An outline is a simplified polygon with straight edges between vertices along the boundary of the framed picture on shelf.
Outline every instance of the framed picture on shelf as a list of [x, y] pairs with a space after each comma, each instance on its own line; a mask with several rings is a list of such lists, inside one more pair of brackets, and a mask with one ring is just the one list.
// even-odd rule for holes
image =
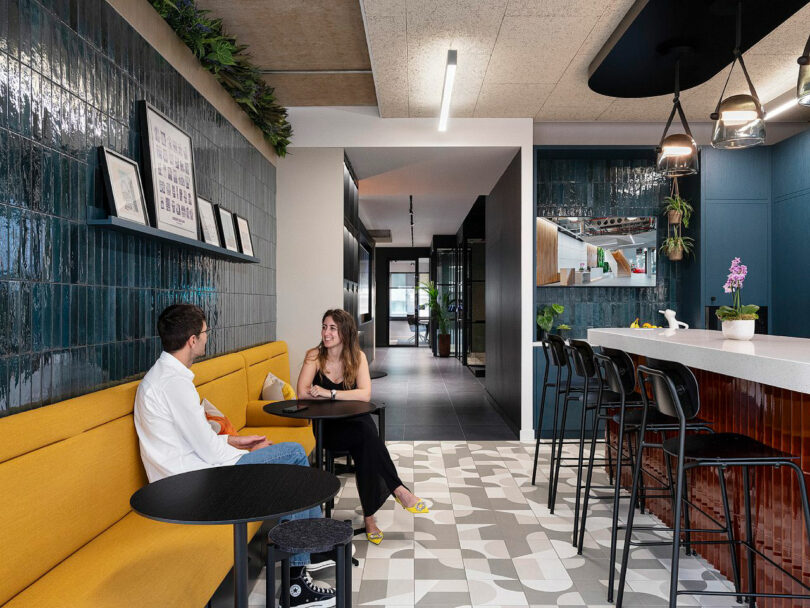
[[248, 221], [244, 218], [236, 214], [234, 214], [236, 232], [238, 237], [241, 252], [250, 256], [254, 256], [252, 241]]
[[141, 141], [144, 164], [148, 208], [153, 227], [198, 240], [197, 201], [193, 165], [193, 154], [191, 138], [173, 122], [145, 101], [140, 101]]
[[205, 243], [222, 247], [213, 204], [208, 200], [198, 197], [197, 201], [200, 224], [200, 232], [202, 239]]
[[232, 251], [239, 252], [235, 229], [235, 225], [232, 212], [226, 209], [221, 206], [217, 205], [216, 209], [222, 245], [227, 249]]
[[138, 166], [136, 162], [106, 148], [99, 146], [99, 156], [105, 184], [105, 191], [110, 214], [142, 225], [149, 226], [146, 208], [146, 203]]

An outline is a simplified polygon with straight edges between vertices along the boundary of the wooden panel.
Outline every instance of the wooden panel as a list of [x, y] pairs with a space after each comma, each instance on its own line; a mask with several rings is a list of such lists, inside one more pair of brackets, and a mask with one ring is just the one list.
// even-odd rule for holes
[[536, 223], [536, 263], [537, 267], [536, 276], [536, 284], [539, 286], [545, 285], [559, 281], [558, 264], [558, 231], [556, 225], [539, 217]]
[[629, 263], [621, 251], [622, 250], [615, 250], [610, 252], [617, 264], [617, 276], [622, 277], [626, 277], [631, 276], [631, 268]]
[[597, 247], [588, 243], [586, 246], [587, 256], [587, 266], [592, 268], [597, 266]]
[[[798, 457], [797, 463], [803, 471], [806, 483], [810, 483], [810, 396], [749, 381], [695, 369], [700, 388], [700, 418], [712, 422], [716, 432], [734, 432], [750, 436], [766, 444]], [[757, 548], [806, 584], [810, 584], [810, 547], [807, 540], [799, 487], [794, 473], [786, 468], [777, 469], [761, 467], [751, 469], [751, 489], [754, 535]], [[690, 501], [719, 522], [723, 522], [723, 512], [716, 469], [704, 467], [692, 470], [687, 475]], [[801, 593], [801, 587], [758, 557], [756, 575], [758, 592]], [[741, 469], [734, 468], [725, 473], [736, 538], [744, 538], [744, 489]], [[730, 555], [726, 545], [694, 545], [697, 551], [731, 580], [732, 574]], [[672, 525], [671, 501], [651, 498], [646, 504], [668, 525]], [[648, 450], [645, 454], [645, 465], [664, 478], [667, 474], [661, 450]], [[763, 608], [787, 608], [797, 605], [798, 601], [760, 598], [756, 604]], [[691, 509], [692, 528], [716, 528], [707, 517]], [[738, 549], [743, 589], [747, 588], [747, 555]], [[694, 538], [701, 540], [717, 540], [717, 534], [694, 534]], [[655, 442], [660, 438], [651, 435], [648, 439]], [[629, 474], [624, 480], [629, 485], [631, 481]]]

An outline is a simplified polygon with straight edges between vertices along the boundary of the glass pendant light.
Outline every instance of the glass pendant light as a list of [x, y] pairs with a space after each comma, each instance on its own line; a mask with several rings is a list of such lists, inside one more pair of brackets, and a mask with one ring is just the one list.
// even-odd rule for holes
[[[667, 177], [679, 177], [698, 173], [698, 150], [679, 99], [679, 62], [677, 62], [673, 106], [657, 149], [657, 159], [656, 163], [658, 172]], [[685, 133], [666, 135], [677, 111]]]
[[810, 38], [808, 38], [803, 54], [797, 61], [800, 65], [798, 82], [797, 87], [797, 102], [802, 105], [810, 107]]
[[[737, 7], [736, 44], [733, 52], [734, 58], [726, 81], [714, 112], [709, 117], [716, 121], [711, 143], [714, 148], [721, 149], [743, 149], [765, 143], [765, 132], [764, 113], [758, 96], [745, 66], [741, 51], [741, 22], [742, 14], [741, 1]], [[748, 84], [750, 94], [744, 94], [736, 95], [723, 99], [732, 71], [738, 61]]]

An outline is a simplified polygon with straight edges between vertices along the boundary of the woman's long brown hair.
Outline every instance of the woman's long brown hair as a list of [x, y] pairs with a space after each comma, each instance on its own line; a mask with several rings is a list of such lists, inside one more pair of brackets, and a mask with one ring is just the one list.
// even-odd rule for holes
[[[340, 335], [343, 348], [341, 355], [341, 359], [343, 366], [343, 386], [348, 388], [353, 386], [356, 382], [357, 374], [360, 362], [361, 351], [359, 347], [358, 333], [354, 319], [349, 313], [341, 309], [332, 309], [325, 312], [322, 318], [322, 323], [330, 316], [337, 326]], [[319, 369], [324, 373], [328, 352], [322, 341], [318, 346], [317, 360]]]

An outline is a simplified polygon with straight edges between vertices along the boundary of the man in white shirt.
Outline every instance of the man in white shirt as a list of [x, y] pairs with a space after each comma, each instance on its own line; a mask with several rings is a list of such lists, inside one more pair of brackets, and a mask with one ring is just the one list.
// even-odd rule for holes
[[[141, 456], [150, 482], [188, 471], [219, 466], [264, 463], [279, 463], [309, 466], [307, 456], [301, 444], [289, 442], [273, 445], [263, 435], [239, 436], [217, 435], [207, 420], [193, 381], [194, 375], [190, 368], [195, 358], [204, 355], [209, 330], [202, 309], [190, 304], [178, 304], [167, 307], [158, 318], [158, 330], [164, 351], [140, 383], [135, 399], [134, 420], [139, 439]], [[334, 589], [316, 586], [307, 572], [334, 564], [329, 559], [310, 564], [310, 554], [291, 555], [291, 607], [326, 608], [336, 605]], [[281, 519], [316, 518], [322, 516], [319, 507], [313, 508]], [[268, 488], [268, 491], [284, 491], [284, 488]]]

